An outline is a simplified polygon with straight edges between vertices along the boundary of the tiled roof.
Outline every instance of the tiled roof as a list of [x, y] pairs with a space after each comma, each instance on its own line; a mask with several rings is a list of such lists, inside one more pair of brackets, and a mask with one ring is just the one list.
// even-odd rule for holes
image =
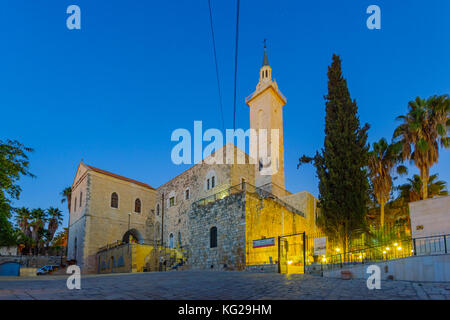
[[154, 190], [156, 190], [154, 188], [149, 185], [139, 181], [124, 177], [107, 171], [88, 165], [85, 164], [87, 168], [98, 173], [102, 174], [119, 179], [125, 181], [136, 184], [149, 189]]

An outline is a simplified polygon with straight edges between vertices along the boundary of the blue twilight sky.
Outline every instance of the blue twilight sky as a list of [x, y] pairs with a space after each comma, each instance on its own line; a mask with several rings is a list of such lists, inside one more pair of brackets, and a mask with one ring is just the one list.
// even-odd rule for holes
[[[169, 140], [175, 128], [193, 129], [193, 120], [202, 120], [204, 128], [221, 128], [207, 0], [132, 1], [88, 0], [4, 1], [0, 8], [0, 50], [1, 62], [0, 85], [0, 139], [17, 139], [36, 150], [31, 157], [31, 170], [38, 178], [21, 178], [22, 194], [15, 206], [40, 207], [59, 206], [67, 214], [66, 204], [61, 206], [59, 192], [71, 184], [80, 158], [91, 165], [142, 181], [157, 187], [188, 168], [171, 164], [170, 151], [175, 144]], [[286, 186], [292, 192], [307, 190], [318, 195], [317, 181], [312, 165], [296, 169], [299, 156], [313, 153], [323, 145], [325, 107], [323, 98], [327, 90], [327, 70], [333, 52], [342, 56], [344, 72], [352, 97], [357, 100], [361, 122], [370, 124], [369, 139], [371, 143], [382, 137], [390, 139], [396, 124], [395, 117], [406, 112], [407, 102], [415, 98], [450, 92], [450, 0], [386, 1], [378, 0], [330, 1], [242, 0], [241, 4], [239, 41], [237, 127], [248, 129], [249, 113], [243, 99], [255, 89], [263, 55], [263, 39], [268, 38], [268, 53], [274, 76], [288, 101], [284, 109], [284, 127]], [[212, 0], [226, 126], [231, 129], [233, 120], [233, 90], [236, 1]], [[66, 25], [66, 8], [72, 4], [80, 5], [82, 18], [81, 30], [67, 30]], [[381, 30], [368, 30], [366, 8], [372, 4], [380, 5], [382, 14]], [[432, 173], [439, 172], [441, 179], [450, 181], [450, 153], [442, 151], [439, 164], [432, 168]]]

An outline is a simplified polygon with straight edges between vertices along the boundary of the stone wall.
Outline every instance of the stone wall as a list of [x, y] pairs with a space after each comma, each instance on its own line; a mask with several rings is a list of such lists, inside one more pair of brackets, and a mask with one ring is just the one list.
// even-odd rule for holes
[[317, 204], [318, 200], [310, 192], [305, 191], [292, 194], [281, 197], [281, 199], [295, 208], [305, 214], [308, 224], [310, 232], [317, 232], [316, 224], [315, 224], [317, 217]]
[[0, 264], [8, 262], [15, 262], [19, 263], [23, 267], [27, 267], [38, 268], [42, 267], [46, 265], [59, 265], [66, 262], [65, 257], [57, 256], [30, 256], [25, 255], [21, 256], [0, 256]]
[[[116, 273], [145, 272], [160, 271], [165, 269], [169, 270], [174, 265], [185, 259], [182, 251], [177, 249], [168, 249], [151, 245], [139, 244], [122, 244], [99, 251], [96, 258], [97, 262], [97, 273], [105, 274], [106, 273]], [[162, 261], [166, 261], [164, 266], [167, 268], [163, 268]]]
[[0, 247], [0, 256], [6, 256], [17, 255], [18, 251], [18, 247], [17, 246], [13, 246], [7, 247], [9, 246], [2, 246], [4, 247]]
[[353, 278], [358, 279], [367, 279], [370, 275], [367, 271], [368, 266], [373, 265], [379, 266], [381, 270], [381, 280], [387, 280], [389, 276], [393, 276], [393, 280], [425, 282], [450, 282], [450, 254], [443, 255], [417, 256], [380, 262], [375, 262], [357, 266], [329, 271], [323, 271], [323, 277], [340, 278], [342, 270], [349, 270], [352, 274]]
[[[304, 217], [297, 213], [291, 211], [273, 199], [267, 197], [262, 197], [256, 193], [247, 192], [245, 200], [246, 226], [246, 245], [247, 265], [253, 265], [270, 264], [272, 258], [272, 263], [278, 264], [278, 236], [297, 234], [303, 232], [310, 233], [313, 228]], [[290, 254], [292, 260], [298, 259], [303, 261], [303, 247], [300, 242], [304, 240], [298, 236], [286, 238], [290, 243]], [[274, 246], [253, 248], [253, 240], [269, 239], [267, 238], [274, 238]]]
[[425, 237], [426, 236], [450, 234], [450, 196], [441, 197], [418, 201], [409, 203], [411, 223], [411, 230], [413, 238]]
[[[189, 213], [190, 237], [192, 239], [189, 247], [188, 264], [192, 269], [231, 270], [243, 270], [245, 267], [245, 196], [243, 192], [234, 194], [230, 196], [203, 206], [195, 206]], [[213, 248], [210, 247], [210, 231], [212, 227], [217, 227], [217, 247]]]

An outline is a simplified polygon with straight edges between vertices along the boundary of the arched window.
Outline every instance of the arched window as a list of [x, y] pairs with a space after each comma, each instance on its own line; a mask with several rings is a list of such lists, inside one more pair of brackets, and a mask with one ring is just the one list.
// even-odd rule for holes
[[210, 229], [210, 248], [214, 248], [217, 247], [217, 226], [216, 228], [215, 226]]
[[210, 170], [207, 174], [205, 178], [205, 191], [212, 189], [216, 186], [217, 186], [219, 181], [217, 180], [217, 176], [214, 170]]
[[113, 192], [111, 196], [111, 207], [114, 208], [118, 208], [119, 198], [117, 193]]
[[172, 233], [171, 233], [169, 237], [169, 248], [174, 248], [174, 237]]
[[134, 211], [137, 213], [141, 213], [141, 202], [139, 198], [135, 200], [135, 207]]

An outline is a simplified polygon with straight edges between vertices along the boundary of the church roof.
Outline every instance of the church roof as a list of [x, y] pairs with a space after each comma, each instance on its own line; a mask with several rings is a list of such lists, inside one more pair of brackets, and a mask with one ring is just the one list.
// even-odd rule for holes
[[147, 184], [142, 182], [125, 177], [106, 171], [89, 165], [85, 164], [86, 167], [91, 170], [98, 173], [102, 174], [118, 179], [132, 183], [149, 189], [154, 190], [156, 190], [154, 188]]

